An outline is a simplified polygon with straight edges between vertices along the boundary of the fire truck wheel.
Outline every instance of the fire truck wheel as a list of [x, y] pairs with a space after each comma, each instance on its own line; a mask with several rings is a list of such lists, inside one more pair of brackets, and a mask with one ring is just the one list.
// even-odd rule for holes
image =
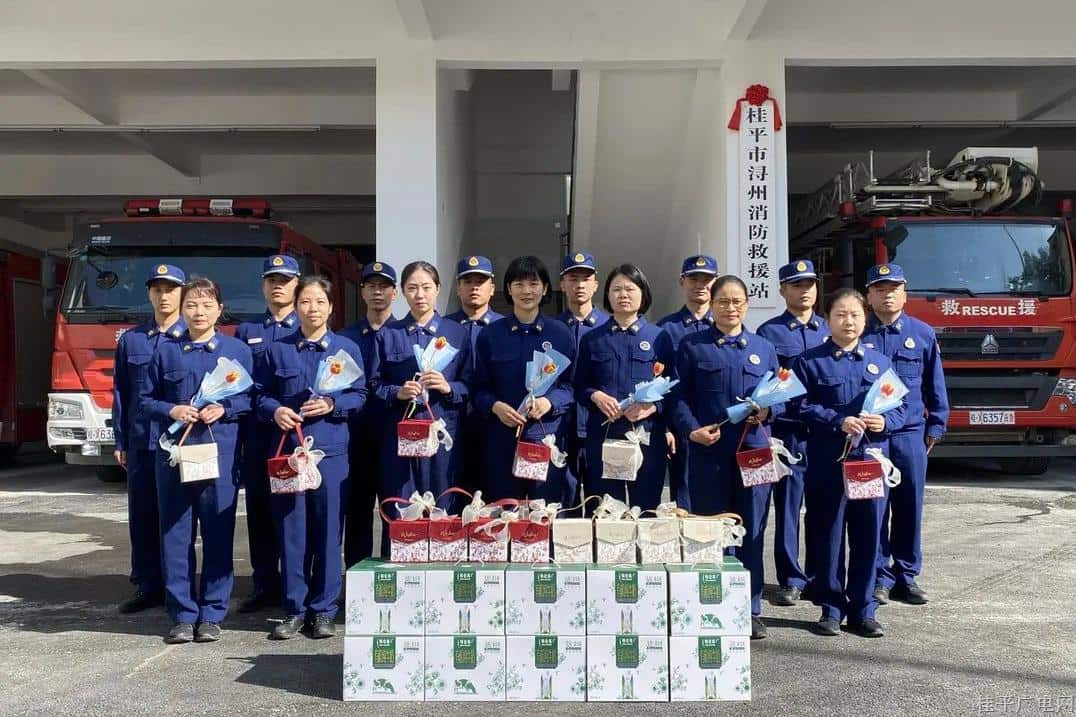
[[122, 468], [118, 466], [99, 466], [96, 470], [96, 474], [99, 480], [106, 483], [119, 483], [126, 481], [126, 471]]
[[1000, 466], [1004, 473], [1023, 475], [1041, 475], [1047, 471], [1050, 459], [1047, 457], [1022, 457], [1018, 458], [1008, 458], [999, 460]]

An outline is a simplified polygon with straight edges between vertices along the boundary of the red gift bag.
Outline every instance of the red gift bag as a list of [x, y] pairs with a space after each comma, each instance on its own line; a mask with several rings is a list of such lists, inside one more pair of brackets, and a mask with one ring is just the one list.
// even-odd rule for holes
[[[779, 482], [781, 476], [777, 469], [776, 459], [770, 446], [740, 451], [751, 424], [747, 424], [742, 434], [735, 455], [740, 471], [742, 482], [745, 487], [751, 487]], [[765, 427], [761, 427], [764, 435], [768, 436]]]
[[398, 457], [417, 458], [428, 458], [434, 456], [438, 449], [438, 441], [433, 426], [434, 421], [430, 419], [405, 419], [398, 422], [397, 427], [398, 444], [397, 453]]
[[[270, 489], [273, 494], [294, 494], [318, 487], [307, 485], [307, 482], [289, 462], [290, 455], [284, 455], [282, 451], [288, 434], [284, 431], [280, 439], [275, 455], [267, 460], [267, 471], [270, 483]], [[298, 445], [303, 446], [304, 438], [300, 425], [296, 425], [295, 430], [298, 440]]]
[[549, 523], [536, 523], [529, 520], [520, 520], [509, 525], [511, 544], [511, 562], [544, 563], [549, 561], [549, 543], [551, 527]]
[[885, 494], [884, 483], [884, 468], [878, 461], [868, 459], [856, 461], [843, 461], [842, 467], [846, 497], [850, 500], [859, 500], [883, 498]]
[[393, 562], [417, 563], [429, 561], [429, 540], [431, 519], [427, 518], [413, 520], [390, 519], [384, 511], [384, 505], [398, 503], [408, 504], [406, 500], [398, 498], [389, 498], [382, 502], [379, 508], [381, 516], [388, 528], [390, 547], [389, 559]]
[[542, 482], [547, 480], [551, 456], [551, 448], [543, 443], [538, 443], [518, 441], [513, 462], [512, 474], [517, 478]]

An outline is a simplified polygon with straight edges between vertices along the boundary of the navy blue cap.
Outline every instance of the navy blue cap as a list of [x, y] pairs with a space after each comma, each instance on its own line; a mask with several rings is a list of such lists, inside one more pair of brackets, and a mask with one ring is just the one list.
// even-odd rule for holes
[[294, 257], [287, 255], [281, 255], [277, 254], [267, 258], [263, 264], [263, 278], [272, 274], [280, 274], [291, 277], [300, 276], [300, 271], [299, 264]]
[[577, 269], [587, 269], [596, 273], [596, 263], [593, 255], [587, 252], [575, 252], [564, 257], [560, 274], [563, 275], [568, 272]]
[[176, 266], [168, 264], [158, 264], [151, 270], [145, 284], [149, 286], [153, 281], [162, 280], [168, 281], [182, 286], [186, 281], [186, 277], [184, 271]]
[[379, 276], [388, 280], [395, 286], [397, 283], [397, 277], [395, 269], [389, 264], [375, 260], [366, 264], [363, 268], [360, 280], [364, 282], [369, 278], [373, 276]]
[[817, 280], [818, 276], [811, 260], [797, 260], [783, 266], [779, 270], [779, 282], [783, 284], [787, 282], [795, 282], [804, 279], [813, 279]]
[[457, 265], [457, 279], [469, 274], [481, 274], [490, 277], [494, 277], [494, 270], [492, 262], [486, 257], [477, 255], [473, 255], [464, 258], [459, 261]]
[[718, 273], [718, 264], [714, 257], [707, 255], [700, 254], [690, 256], [685, 259], [682, 265], [681, 277], [693, 273], [701, 273], [716, 276]]
[[887, 281], [902, 283], [906, 283], [906, 281], [902, 267], [896, 264], [891, 263], [874, 265], [868, 272], [867, 277], [867, 286], [877, 283]]

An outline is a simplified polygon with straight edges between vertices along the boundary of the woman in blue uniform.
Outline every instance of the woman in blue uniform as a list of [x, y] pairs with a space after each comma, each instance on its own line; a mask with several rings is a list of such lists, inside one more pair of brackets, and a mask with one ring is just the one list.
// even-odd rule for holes
[[[859, 342], [865, 326], [867, 305], [864, 297], [853, 289], [841, 289], [831, 297], [827, 317], [831, 332], [830, 340], [803, 353], [793, 366], [808, 393], [796, 402], [795, 411], [811, 428], [805, 489], [811, 506], [808, 553], [812, 555], [816, 573], [812, 589], [812, 601], [822, 608], [822, 618], [812, 627], [818, 635], [838, 636], [842, 619], [847, 618], [850, 629], [866, 637], [881, 637], [885, 633], [875, 618], [877, 603], [873, 593], [880, 526], [885, 504], [885, 498], [846, 500], [841, 460], [848, 437], [866, 433], [858, 448], [848, 458], [861, 461], [866, 447], [882, 448], [888, 454], [888, 435], [903, 425], [906, 413], [905, 404], [882, 415], [862, 414], [863, 401], [872, 383], [892, 365], [885, 355]], [[845, 534], [848, 546], [847, 567], [845, 557]]]
[[[665, 331], [643, 317], [652, 302], [651, 288], [643, 272], [631, 263], [614, 268], [605, 282], [603, 301], [605, 309], [612, 314], [613, 319], [586, 334], [581, 341], [575, 375], [575, 395], [577, 401], [595, 407], [588, 414], [585, 447], [587, 455], [587, 485], [646, 510], [653, 510], [660, 502], [667, 464], [667, 448], [665, 440], [665, 401], [654, 403], [634, 403], [622, 412], [618, 403], [630, 395], [638, 383], [673, 374], [675, 358], [671, 339]], [[649, 434], [649, 445], [642, 444], [643, 462], [634, 482], [603, 480], [602, 444], [607, 439], [624, 439], [626, 432], [641, 430]]]
[[[742, 280], [730, 274], [717, 279], [711, 290], [714, 324], [711, 330], [689, 334], [682, 339], [677, 357], [677, 372], [680, 382], [675, 392], [677, 396], [674, 420], [680, 433], [687, 436], [691, 443], [685, 488], [693, 511], [697, 516], [731, 511], [742, 516], [746, 531], [742, 547], [733, 549], [751, 573], [752, 599], [752, 639], [763, 639], [768, 631], [760, 618], [764, 582], [763, 559], [763, 541], [772, 485], [767, 484], [745, 488], [735, 458], [736, 451], [769, 446], [768, 435], [759, 425], [772, 419], [771, 412], [765, 409], [747, 419], [746, 425], [722, 424], [728, 419], [728, 408], [750, 394], [768, 371], [777, 372], [779, 365], [773, 344], [745, 330], [743, 324], [748, 308], [747, 288]], [[783, 409], [777, 406], [772, 413], [779, 414]]]
[[[239, 417], [251, 410], [249, 391], [196, 410], [191, 404], [204, 376], [215, 369], [219, 357], [237, 360], [249, 373], [253, 371], [251, 352], [243, 342], [218, 332], [215, 327], [223, 308], [218, 285], [209, 279], [196, 278], [184, 285], [181, 297], [182, 314], [188, 330], [179, 340], [162, 343], [151, 362], [139, 410], [156, 422], [156, 434], [163, 436], [173, 420], [194, 425], [184, 445], [216, 442], [218, 454], [218, 479], [181, 484], [178, 467], [169, 466], [169, 452], [161, 448], [156, 455], [156, 474], [166, 606], [174, 625], [164, 641], [172, 644], [217, 641], [221, 634], [220, 624], [226, 616], [233, 583], [233, 539], [238, 488], [233, 472]], [[195, 585], [196, 559], [194, 548], [196, 529], [202, 536], [201, 584]]]
[[[377, 336], [370, 378], [378, 396], [388, 407], [381, 447], [382, 452], [381, 501], [391, 497], [408, 498], [415, 491], [431, 491], [436, 497], [455, 484], [462, 451], [442, 446], [431, 458], [407, 458], [397, 456], [397, 423], [403, 419], [415, 398], [419, 402], [411, 418], [443, 419], [453, 443], [458, 443], [460, 418], [469, 398], [470, 348], [467, 330], [457, 323], [441, 317], [435, 307], [441, 285], [437, 269], [425, 261], [416, 261], [405, 266], [401, 274], [401, 286], [410, 311], [406, 317], [386, 325]], [[424, 347], [442, 337], [459, 352], [442, 371], [420, 371], [414, 355], [414, 346]], [[447, 496], [439, 500], [443, 508], [451, 507], [451, 498]], [[432, 417], [423, 401], [423, 391], [427, 391]]]
[[506, 297], [512, 308], [512, 314], [491, 324], [478, 336], [474, 387], [476, 412], [486, 417], [485, 470], [478, 482], [486, 499], [531, 498], [564, 503], [574, 498], [574, 486], [569, 486], [565, 467], [557, 467], [551, 461], [545, 482], [517, 478], [512, 473], [517, 442], [540, 443], [548, 435], [553, 435], [558, 450], [566, 451], [567, 412], [572, 404], [569, 370], [564, 372], [545, 395], [537, 398], [523, 414], [518, 410], [526, 395], [526, 363], [532, 359], [533, 352], [552, 349], [573, 360], [574, 354], [570, 332], [565, 325], [540, 313], [550, 294], [550, 277], [547, 269], [538, 257], [526, 256], [514, 259], [507, 268], [503, 282]]
[[[333, 623], [342, 581], [341, 541], [348, 488], [348, 417], [362, 408], [366, 397], [366, 384], [363, 375], [346, 388], [329, 396], [314, 395], [318, 366], [339, 351], [347, 352], [359, 367], [364, 366], [360, 350], [350, 339], [333, 333], [327, 325], [333, 311], [331, 282], [319, 275], [301, 278], [295, 292], [295, 305], [299, 320], [299, 331], [270, 345], [258, 370], [256, 409], [259, 418], [285, 432], [284, 455], [291, 453], [298, 444], [296, 426], [301, 426], [305, 438], [313, 438], [312, 448], [325, 454], [317, 465], [323, 479], [319, 488], [296, 494], [274, 494], [269, 499], [280, 546], [285, 618], [271, 633], [271, 639], [289, 639], [306, 625], [312, 638], [329, 638], [335, 634]], [[281, 434], [274, 430], [272, 441], [276, 445]]]

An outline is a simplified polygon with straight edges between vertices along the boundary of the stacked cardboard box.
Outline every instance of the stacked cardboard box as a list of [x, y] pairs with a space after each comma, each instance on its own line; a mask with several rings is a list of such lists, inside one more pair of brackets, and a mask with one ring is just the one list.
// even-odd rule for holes
[[672, 701], [735, 700], [751, 700], [750, 653], [751, 616], [750, 595], [750, 575], [736, 559], [727, 558], [721, 563], [667, 565], [671, 600], [669, 605], [670, 651], [669, 687]]

